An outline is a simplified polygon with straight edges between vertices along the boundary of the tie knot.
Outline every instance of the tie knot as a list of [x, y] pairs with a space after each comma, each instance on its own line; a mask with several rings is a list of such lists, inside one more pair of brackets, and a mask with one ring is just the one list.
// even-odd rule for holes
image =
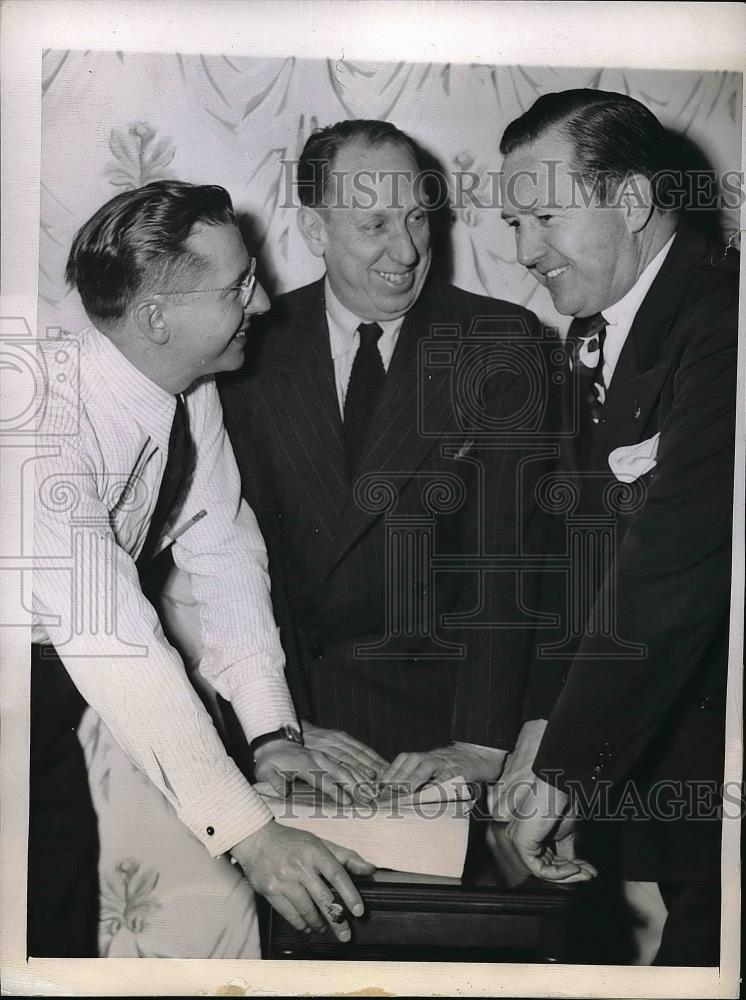
[[597, 313], [590, 316], [584, 317], [576, 317], [570, 325], [568, 333], [568, 339], [585, 340], [599, 335], [606, 329], [607, 323], [602, 313]]
[[361, 323], [357, 328], [360, 335], [361, 346], [367, 347], [376, 346], [379, 339], [382, 334], [382, 327], [376, 322], [370, 323]]
[[175, 403], [176, 403], [173, 423], [184, 424], [184, 423], [188, 424], [188, 415], [183, 394], [180, 393], [175, 396]]

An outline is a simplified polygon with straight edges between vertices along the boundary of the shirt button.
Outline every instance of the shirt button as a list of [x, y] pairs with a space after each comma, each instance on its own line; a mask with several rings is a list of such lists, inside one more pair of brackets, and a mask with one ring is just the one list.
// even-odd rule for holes
[[207, 826], [206, 831], [207, 835], [209, 836], [213, 836], [215, 831], [213, 826]]

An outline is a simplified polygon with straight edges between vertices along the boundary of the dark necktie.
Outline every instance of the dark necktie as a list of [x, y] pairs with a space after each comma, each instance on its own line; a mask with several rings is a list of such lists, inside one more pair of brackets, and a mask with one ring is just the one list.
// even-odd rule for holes
[[568, 342], [573, 370], [580, 383], [581, 428], [592, 431], [593, 426], [600, 422], [606, 391], [603, 374], [604, 354], [603, 350], [606, 334], [607, 323], [602, 314], [598, 313], [588, 317], [577, 318], [572, 321], [568, 333]]
[[378, 346], [378, 341], [383, 331], [380, 325], [375, 323], [361, 323], [358, 328], [360, 343], [354, 359], [346, 394], [344, 409], [344, 440], [348, 474], [352, 477], [360, 460], [367, 432], [380, 400], [385, 380], [385, 371]]
[[178, 395], [169, 441], [167, 457], [156, 503], [144, 545], [137, 561], [139, 571], [145, 568], [152, 560], [157, 548], [162, 532], [172, 513], [182, 502], [193, 472], [194, 460], [194, 446], [189, 430], [188, 415], [183, 396]]

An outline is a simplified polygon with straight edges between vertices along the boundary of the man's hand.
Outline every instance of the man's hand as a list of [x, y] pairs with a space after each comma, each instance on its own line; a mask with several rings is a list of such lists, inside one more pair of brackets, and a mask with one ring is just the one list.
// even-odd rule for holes
[[533, 764], [548, 720], [539, 719], [524, 722], [514, 749], [508, 756], [499, 781], [488, 786], [487, 793], [488, 808], [495, 819], [506, 822], [513, 818], [521, 809], [523, 800], [531, 789], [534, 781]]
[[347, 942], [351, 936], [350, 928], [339, 902], [335, 901], [334, 892], [353, 916], [361, 916], [364, 908], [361, 897], [344, 868], [355, 874], [369, 875], [376, 869], [353, 851], [323, 841], [309, 833], [284, 827], [272, 820], [257, 832], [241, 841], [231, 852], [239, 863], [253, 889], [265, 897], [276, 910], [295, 928], [302, 931], [323, 930], [328, 923], [340, 941]]
[[321, 752], [345, 766], [354, 774], [359, 775], [359, 780], [366, 782], [375, 782], [390, 764], [376, 752], [376, 751], [344, 732], [316, 726], [307, 720], [302, 720], [302, 728], [305, 745], [307, 749]]
[[475, 747], [463, 744], [452, 745], [425, 753], [402, 753], [397, 756], [389, 767], [379, 778], [380, 785], [390, 785], [395, 789], [402, 786], [412, 792], [429, 780], [445, 780], [462, 775], [468, 782], [494, 781], [500, 774], [507, 752], [495, 749]]
[[575, 818], [565, 816], [570, 798], [562, 791], [535, 777], [534, 782], [507, 828], [507, 837], [514, 846], [531, 874], [544, 880], [568, 883], [589, 880], [597, 875], [597, 870], [588, 862], [577, 858], [575, 851]]
[[299, 779], [318, 789], [331, 800], [345, 804], [368, 801], [375, 793], [373, 780], [358, 767], [353, 767], [339, 761], [321, 751], [279, 738], [263, 745], [256, 751], [254, 773], [257, 782], [267, 781], [279, 795], [286, 796], [291, 781]]

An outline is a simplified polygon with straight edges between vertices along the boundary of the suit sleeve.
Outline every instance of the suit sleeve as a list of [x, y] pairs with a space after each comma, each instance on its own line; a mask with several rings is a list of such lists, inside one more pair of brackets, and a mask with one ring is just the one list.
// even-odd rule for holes
[[534, 769], [539, 776], [567, 790], [580, 787], [588, 794], [600, 776], [614, 783], [626, 776], [669, 716], [685, 689], [707, 665], [707, 654], [718, 634], [727, 633], [730, 584], [735, 382], [736, 376], [735, 308], [708, 309], [705, 302], [690, 317], [680, 341], [684, 345], [674, 377], [674, 404], [661, 426], [657, 466], [649, 476], [646, 500], [635, 522], [627, 529], [615, 562], [602, 587], [602, 600], [616, 603], [617, 635], [644, 647], [642, 659], [616, 660], [600, 638], [584, 636], [542, 741]]
[[[526, 595], [527, 605], [536, 611], [536, 628], [531, 638], [530, 664], [528, 669], [522, 717], [524, 723], [548, 719], [562, 689], [570, 664], [566, 658], [541, 656], [542, 645], [556, 643], [564, 639], [563, 611], [566, 601], [567, 579], [564, 573], [550, 570], [550, 566], [565, 558], [566, 550], [566, 515], [553, 510], [550, 500], [545, 499], [535, 512], [535, 527], [528, 549], [534, 558], [544, 562], [534, 575], [528, 575], [532, 585]], [[572, 392], [572, 382], [564, 377], [547, 387], [548, 404], [545, 425], [548, 448], [542, 474], [550, 477], [561, 471], [569, 461], [563, 451], [569, 445], [559, 432], [563, 423], [563, 394]], [[569, 371], [565, 346], [555, 343], [552, 349], [561, 360], [562, 373]]]
[[[476, 446], [482, 469], [484, 519], [478, 546], [486, 555], [535, 557], [545, 549], [547, 522], [536, 502], [536, 485], [553, 461], [556, 445], [552, 443], [552, 433], [559, 427], [559, 397], [552, 376], [551, 344], [543, 338], [540, 323], [533, 314], [522, 311], [526, 340], [513, 348], [524, 354], [524, 360], [508, 367], [519, 373], [517, 378], [507, 380], [490, 399], [490, 427], [507, 427], [507, 433], [482, 435]], [[458, 678], [454, 710], [452, 739], [511, 751], [519, 731], [532, 646], [538, 570], [534, 569], [487, 571], [482, 578], [483, 619], [491, 625], [466, 631], [467, 658]], [[525, 421], [519, 425], [512, 420], [513, 415], [534, 412], [539, 416], [529, 431]]]

